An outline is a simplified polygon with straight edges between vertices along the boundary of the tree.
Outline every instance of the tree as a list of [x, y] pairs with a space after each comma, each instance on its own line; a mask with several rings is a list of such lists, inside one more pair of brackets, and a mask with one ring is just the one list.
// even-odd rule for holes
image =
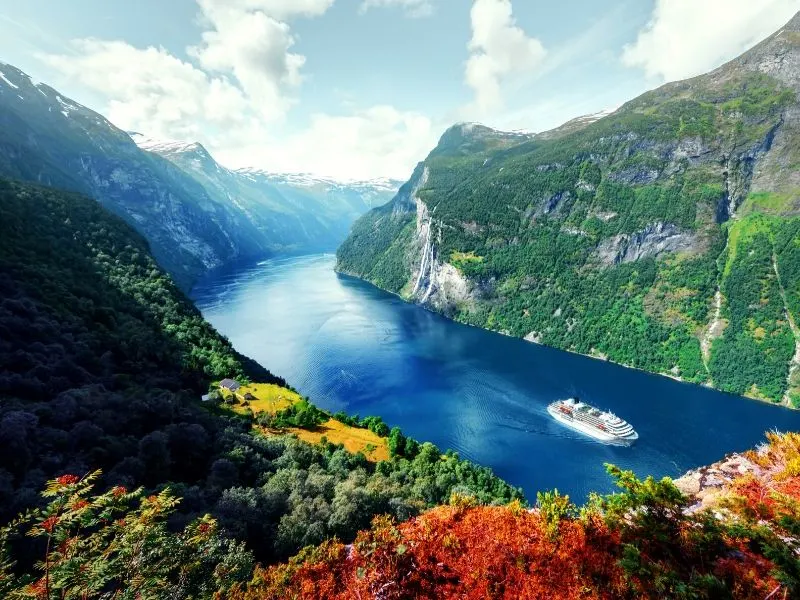
[[388, 445], [391, 457], [406, 456], [406, 439], [398, 426], [391, 429], [389, 434]]
[[[66, 474], [49, 482], [42, 495], [49, 501], [43, 509], [29, 512], [9, 526], [0, 529], [0, 592], [4, 597], [86, 599], [112, 596], [122, 599], [141, 599], [210, 597], [218, 590], [246, 580], [253, 568], [253, 558], [242, 545], [220, 537], [215, 520], [207, 515], [197, 520], [178, 533], [169, 532], [165, 522], [179, 502], [166, 490], [157, 495], [145, 497], [142, 490], [129, 491], [122, 487], [115, 487], [102, 494], [94, 493], [93, 484], [100, 472], [81, 477]], [[33, 571], [17, 574], [9, 557], [9, 541], [21, 533], [42, 541], [43, 557]]]

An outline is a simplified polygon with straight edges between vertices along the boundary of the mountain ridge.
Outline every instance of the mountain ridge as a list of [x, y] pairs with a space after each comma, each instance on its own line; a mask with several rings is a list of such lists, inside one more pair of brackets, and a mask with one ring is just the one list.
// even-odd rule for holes
[[[223, 169], [245, 175], [260, 175], [271, 178], [276, 181], [304, 185], [324, 184], [334, 186], [370, 186], [388, 191], [395, 191], [403, 182], [387, 177], [379, 177], [366, 179], [344, 178], [339, 178], [303, 172], [282, 172], [256, 167], [244, 167], [230, 168], [217, 163]], [[129, 131], [128, 134], [140, 149], [161, 153], [197, 152], [203, 154], [216, 161], [208, 150], [201, 142], [170, 139], [163, 139], [150, 137], [140, 132]]]

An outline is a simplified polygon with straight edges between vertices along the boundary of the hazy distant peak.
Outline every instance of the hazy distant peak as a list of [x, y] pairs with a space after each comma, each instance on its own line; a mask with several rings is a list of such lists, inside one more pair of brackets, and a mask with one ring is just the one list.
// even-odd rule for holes
[[353, 188], [368, 187], [379, 190], [394, 191], [401, 185], [401, 181], [383, 177], [365, 180], [343, 179], [317, 175], [309, 173], [283, 173], [270, 171], [253, 167], [236, 169], [236, 172], [246, 177], [252, 178], [263, 178], [268, 180], [273, 184], [303, 187], [311, 187], [320, 185], [329, 187], [344, 186]]

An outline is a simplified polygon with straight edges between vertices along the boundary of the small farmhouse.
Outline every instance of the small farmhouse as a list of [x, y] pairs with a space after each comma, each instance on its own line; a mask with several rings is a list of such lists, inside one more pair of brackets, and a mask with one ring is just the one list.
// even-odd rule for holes
[[219, 384], [220, 388], [233, 392], [236, 392], [241, 386], [237, 381], [230, 379], [225, 379], [221, 380]]

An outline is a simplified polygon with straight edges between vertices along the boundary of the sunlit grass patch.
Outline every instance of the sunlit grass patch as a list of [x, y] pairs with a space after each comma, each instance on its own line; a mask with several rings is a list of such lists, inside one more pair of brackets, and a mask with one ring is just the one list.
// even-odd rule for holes
[[[246, 412], [248, 408], [256, 415], [263, 412], [276, 413], [294, 404], [302, 399], [299, 394], [275, 384], [257, 383], [244, 385], [236, 391], [237, 403], [231, 407], [236, 412], [242, 414]], [[245, 399], [247, 394], [251, 394], [255, 399]]]
[[284, 430], [297, 436], [300, 440], [315, 444], [320, 444], [324, 436], [328, 442], [335, 444], [343, 444], [346, 450], [352, 453], [362, 452], [369, 461], [378, 462], [389, 459], [388, 439], [381, 437], [369, 430], [346, 425], [332, 418], [312, 431], [298, 428], [289, 428]]
[[797, 191], [789, 193], [765, 192], [753, 192], [748, 195], [739, 212], [742, 216], [757, 212], [777, 215], [787, 213], [793, 209], [800, 199], [800, 194]]

